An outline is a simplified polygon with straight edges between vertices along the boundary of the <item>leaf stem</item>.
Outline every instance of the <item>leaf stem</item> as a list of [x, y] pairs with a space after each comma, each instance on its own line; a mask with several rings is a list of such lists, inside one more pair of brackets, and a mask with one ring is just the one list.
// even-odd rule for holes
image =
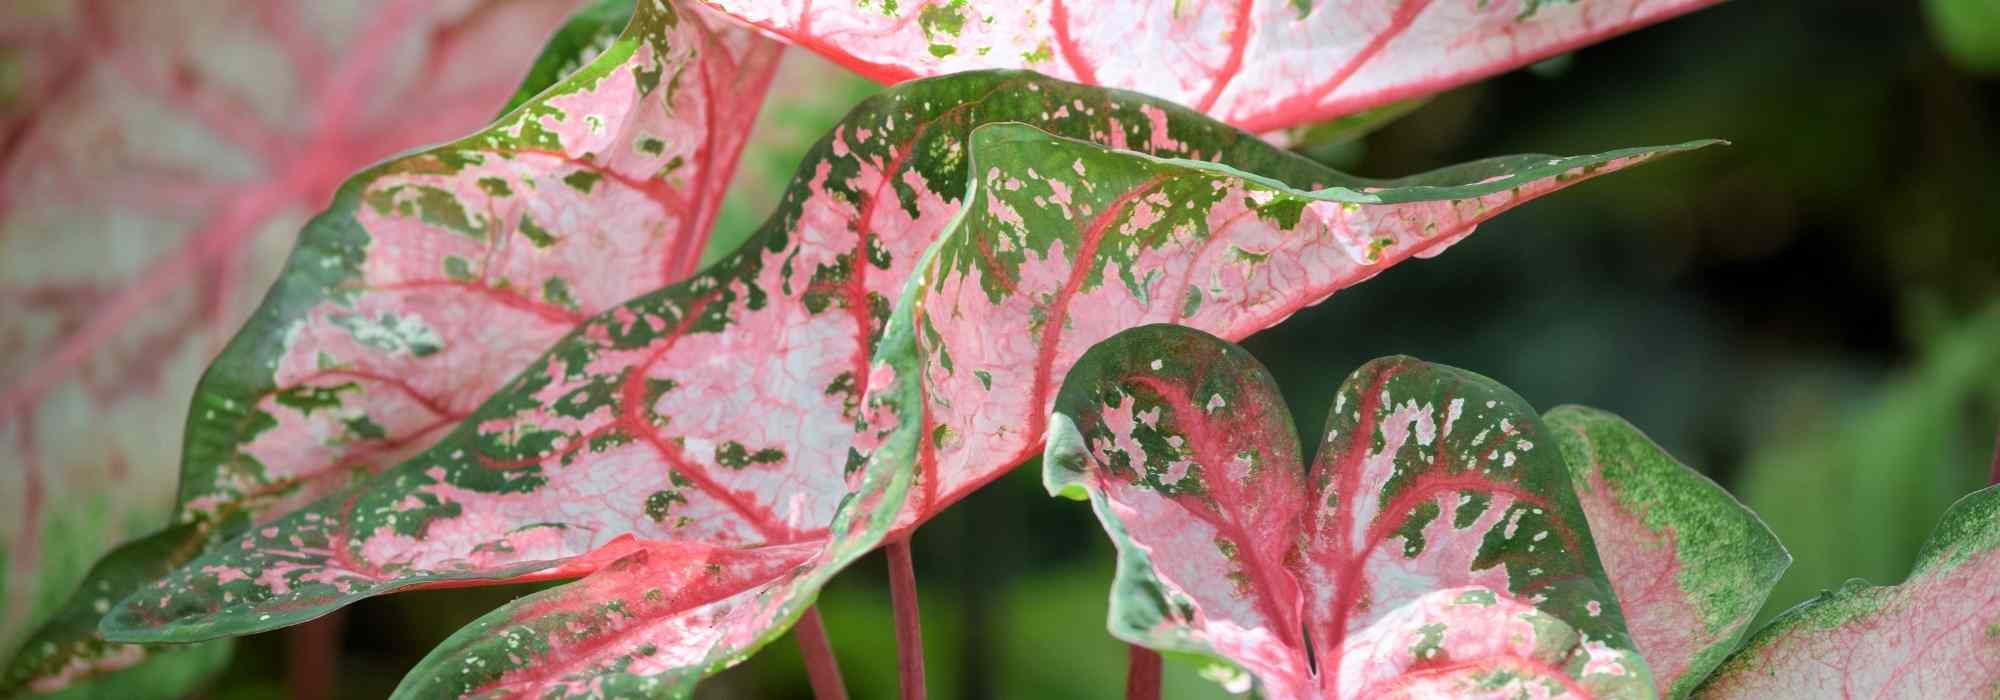
[[2000, 485], [2000, 432], [1996, 432], [1994, 454], [1990, 468], [1989, 485]]
[[800, 648], [816, 700], [847, 700], [845, 685], [823, 623], [815, 605], [807, 608], [793, 629], [794, 636]]
[[1126, 684], [1126, 700], [1159, 700], [1162, 694], [1162, 658], [1156, 651], [1137, 645], [1130, 645], [1129, 663]]
[[335, 696], [335, 686], [338, 676], [338, 656], [345, 616], [345, 610], [339, 610], [323, 617], [289, 628], [286, 632], [286, 661], [285, 680], [289, 697], [299, 700], [325, 700]]
[[902, 700], [924, 700], [926, 693], [924, 681], [924, 665], [918, 599], [908, 537], [904, 536], [890, 542], [885, 546], [890, 576], [892, 604], [894, 609], [899, 662], [901, 696]]

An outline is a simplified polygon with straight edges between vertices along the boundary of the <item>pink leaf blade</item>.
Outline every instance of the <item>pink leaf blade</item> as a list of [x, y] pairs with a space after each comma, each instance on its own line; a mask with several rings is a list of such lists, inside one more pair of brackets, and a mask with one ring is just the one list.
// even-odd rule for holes
[[1964, 497], [1948, 509], [1920, 553], [1912, 574], [1897, 586], [1872, 586], [1858, 579], [1785, 612], [1757, 633], [1695, 693], [1700, 698], [1896, 697], [1982, 697], [2000, 690], [2000, 595], [2000, 486], [1991, 486]]
[[[1471, 82], [1714, 4], [1715, 0], [1553, 2], [1520, 0], [1473, 3], [1420, 0], [1338, 3], [1255, 0], [1193, 4], [1146, 2], [1086, 3], [1056, 0], [1001, 6], [958, 3], [856, 4], [770, 0], [708, 0], [708, 4], [746, 23], [886, 83], [973, 69], [1024, 68], [1079, 82], [1140, 91], [1189, 106], [1253, 132], [1270, 131], [1357, 112]], [[1145, 62], [1122, 59], [1134, 50], [1156, 58]]]
[[[1541, 195], [1656, 157], [1710, 145], [1704, 142], [1566, 158], [1533, 155], [1489, 159], [1395, 180], [1370, 181], [1323, 171], [1277, 178], [1249, 175], [1237, 167], [1109, 149], [1048, 134], [1026, 125], [992, 125], [976, 133], [973, 152], [983, 158], [967, 211], [923, 268], [923, 284], [901, 303], [915, 307], [918, 347], [893, 350], [921, 355], [927, 431], [939, 436], [932, 464], [923, 465], [910, 519], [927, 518], [1036, 452], [1057, 382], [1084, 349], [1120, 330], [1150, 323], [1180, 324], [1239, 339], [1413, 257], [1436, 255], [1492, 217]], [[1154, 131], [1154, 141], [1175, 142], [1173, 134]]]
[[1295, 427], [1272, 379], [1244, 351], [1168, 326], [1146, 326], [1113, 337], [1085, 354], [1063, 382], [1045, 456], [1044, 482], [1051, 493], [1087, 494], [1120, 551], [1119, 581], [1114, 585], [1113, 635], [1144, 647], [1224, 657], [1246, 666], [1268, 689], [1305, 687], [1310, 682], [1304, 645], [1294, 632], [1302, 623], [1299, 584], [1287, 561], [1302, 535], [1308, 492]]
[[[1385, 358], [1359, 369], [1339, 391], [1320, 459], [1308, 474], [1290, 437], [1289, 420], [1266, 371], [1243, 351], [1197, 330], [1159, 324], [1125, 331], [1087, 351], [1065, 381], [1043, 465], [1050, 493], [1088, 496], [1120, 554], [1111, 615], [1113, 635], [1152, 648], [1216, 656], [1244, 668], [1271, 697], [1377, 697], [1547, 685], [1593, 697], [1650, 697], [1651, 676], [1625, 635], [1616, 600], [1590, 546], [1590, 533], [1563, 464], [1524, 402], [1487, 378], [1406, 358]], [[1234, 489], [1244, 472], [1290, 488]], [[1202, 435], [1241, 440], [1236, 451], [1205, 448]], [[1261, 542], [1239, 535], [1238, 522], [1254, 522]], [[1162, 473], [1186, 474], [1175, 482], [1158, 478]]]
[[[1319, 567], [1308, 571], [1314, 640], [1342, 640], [1379, 621], [1389, 610], [1439, 589], [1474, 586], [1529, 605], [1572, 627], [1587, 655], [1607, 657], [1606, 664], [1575, 677], [1581, 684], [1652, 691], [1651, 677], [1627, 633], [1619, 602], [1598, 559], [1589, 522], [1572, 489], [1567, 465], [1528, 403], [1490, 378], [1402, 356], [1371, 361], [1344, 381], [1330, 412], [1323, 443], [1310, 475], [1318, 511], [1304, 556]], [[1354, 692], [1353, 681], [1331, 674], [1320, 679], [1322, 689]]]
[[1770, 592], [1791, 561], [1789, 554], [1757, 516], [1714, 482], [1677, 461], [1630, 424], [1607, 412], [1567, 405], [1547, 412], [1543, 419], [1569, 467], [1601, 559], [1619, 598], [1634, 642], [1653, 669], [1666, 697], [1686, 697], [1742, 643]]
[[[744, 136], [734, 128], [755, 111], [779, 48], [750, 36], [720, 35], [656, 9], [637, 14], [628, 30], [585, 67], [475, 135], [384, 163], [352, 178], [321, 217], [313, 222], [266, 303], [216, 362], [216, 369], [197, 391], [182, 482], [183, 517], [216, 520], [233, 532], [294, 508], [418, 452], [468, 415], [477, 401], [589, 315], [690, 272]], [[710, 88], [717, 72], [739, 73], [753, 89], [722, 92]]]

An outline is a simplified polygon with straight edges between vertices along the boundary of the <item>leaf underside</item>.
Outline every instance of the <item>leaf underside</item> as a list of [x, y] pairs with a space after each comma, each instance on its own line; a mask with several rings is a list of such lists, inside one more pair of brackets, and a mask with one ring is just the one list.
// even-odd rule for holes
[[1086, 494], [1121, 554], [1110, 613], [1112, 634], [1145, 647], [1221, 657], [1246, 669], [1269, 697], [1342, 698], [1582, 693], [1583, 697], [1649, 697], [1652, 679], [1630, 640], [1560, 452], [1527, 403], [1488, 378], [1400, 356], [1373, 361], [1350, 376], [1338, 391], [1318, 457], [1309, 471], [1303, 464], [1287, 410], [1266, 370], [1239, 348], [1197, 330], [1161, 325], [1128, 330], [1088, 350], [1065, 379], [1043, 465], [1051, 493]]
[[912, 2], [788, 2], [781, 0], [705, 0], [707, 4], [885, 83], [974, 69], [1019, 68], [1083, 83], [1135, 90], [1179, 103], [1257, 133], [1359, 112], [1407, 98], [1436, 93], [1712, 4], [1717, 0], [1498, 0], [1475, 2], [1412, 0], [1330, 3], [1320, 0], [1248, 0], [1208, 3], [1039, 1], [1027, 3]]
[[1900, 585], [1875, 587], [1857, 579], [1785, 612], [1760, 631], [1696, 693], [1701, 698], [1928, 697], [1983, 698], [2000, 694], [2000, 485], [1969, 494], [1948, 509], [1919, 554], [1915, 569]]
[[[549, 593], [547, 606], [498, 610], [435, 652], [403, 686], [405, 695], [545, 689], [602, 694], [613, 676], [662, 690], [734, 662], [781, 632], [834, 571], [878, 543], [894, 523], [929, 515], [1025, 456], [1038, 443], [1040, 423], [1008, 416], [1041, 414], [1054, 393], [1028, 376], [1066, 370], [1066, 353], [1034, 360], [1034, 346], [1078, 347], [1128, 324], [1173, 318], [1240, 336], [1412, 255], [1437, 253], [1489, 216], [1536, 195], [1682, 147], [1625, 151], [1578, 159], [1512, 156], [1394, 181], [1366, 181], [1327, 170], [1190, 111], [1153, 99], [1010, 71], [917, 80], [863, 103], [806, 157], [777, 211], [738, 251], [700, 273], [586, 318], [429, 447], [397, 465], [223, 545], [123, 603], [104, 624], [108, 637], [138, 641], [184, 641], [248, 633], [294, 624], [367, 596], [408, 588], [597, 574]], [[703, 594], [621, 621], [605, 645], [547, 641], [561, 615], [585, 615], [582, 590], [644, 592], [643, 572], [676, 568], [671, 552], [809, 552], [778, 568], [715, 572]], [[966, 440], [972, 385], [1016, 393], [988, 417], [1011, 424], [992, 453], [975, 460]], [[544, 640], [504, 672], [470, 679], [452, 674], [510, 633]], [[954, 366], [942, 346], [983, 332], [1024, 341], [1029, 354]], [[1105, 262], [1155, 252], [1198, 262], [1125, 280]], [[944, 299], [980, 289], [985, 315], [938, 317]], [[1042, 307], [1077, 295], [1120, 311], [1098, 318]], [[1108, 253], [1075, 270], [1062, 252], [1087, 238]], [[425, 222], [421, 196], [407, 209], [395, 198], [374, 215]], [[375, 206], [352, 185], [335, 208]], [[424, 334], [391, 334], [411, 356]], [[685, 615], [710, 615], [704, 634], [693, 634]], [[562, 676], [538, 675], [535, 667], [569, 668]], [[287, 347], [266, 337], [265, 353]], [[461, 219], [432, 217], [448, 230]], [[682, 27], [703, 19], [683, 11]]]

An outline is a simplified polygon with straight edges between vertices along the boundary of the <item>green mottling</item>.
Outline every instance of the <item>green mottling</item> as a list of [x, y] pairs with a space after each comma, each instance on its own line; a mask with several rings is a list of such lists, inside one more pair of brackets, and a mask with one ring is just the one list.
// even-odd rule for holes
[[457, 233], [481, 240], [486, 239], [488, 223], [481, 218], [474, 218], [451, 191], [428, 185], [396, 185], [370, 191], [363, 200], [378, 213], [383, 215], [414, 216], [427, 225], [438, 226]]
[[589, 194], [597, 183], [603, 179], [603, 174], [588, 170], [577, 170], [563, 177], [562, 181], [574, 189], [585, 194]]
[[443, 272], [447, 279], [464, 282], [476, 280], [476, 276], [473, 271], [470, 264], [465, 258], [457, 256], [446, 256], [442, 263]]
[[388, 437], [386, 429], [367, 416], [363, 415], [345, 419], [343, 423], [350, 433], [359, 438], [369, 440], [380, 440]]
[[481, 177], [477, 182], [480, 188], [493, 197], [507, 197], [513, 194], [511, 188], [505, 179], [497, 177]]
[[545, 280], [543, 285], [542, 294], [545, 301], [572, 310], [577, 310], [580, 306], [572, 294], [568, 284], [563, 278], [552, 276]]
[[992, 388], [992, 377], [990, 373], [984, 370], [974, 370], [975, 377], [981, 384], [983, 389], [990, 391]]
[[663, 140], [653, 137], [642, 137], [636, 141], [636, 149], [640, 152], [656, 156], [662, 154], [666, 145]]
[[715, 460], [719, 465], [732, 469], [742, 469], [754, 464], [765, 465], [774, 465], [784, 461], [785, 453], [779, 448], [765, 448], [752, 451], [740, 442], [726, 440], [715, 448]]
[[664, 522], [670, 513], [670, 509], [676, 505], [683, 505], [687, 503], [686, 497], [678, 490], [659, 490], [649, 495], [645, 503], [645, 513], [656, 523]]
[[441, 350], [443, 346], [442, 338], [419, 317], [413, 314], [401, 315], [394, 312], [384, 312], [375, 318], [360, 314], [334, 314], [327, 317], [333, 324], [347, 330], [355, 341], [392, 354], [405, 353], [418, 357], [427, 357]]
[[523, 212], [517, 225], [517, 231], [526, 238], [537, 248], [547, 248], [557, 243], [557, 238], [550, 232], [539, 225], [527, 214]]
[[315, 410], [340, 408], [342, 402], [340, 397], [342, 393], [360, 391], [359, 384], [350, 382], [328, 387], [302, 385], [289, 387], [274, 394], [274, 398], [279, 404], [296, 409], [301, 413], [310, 416]]

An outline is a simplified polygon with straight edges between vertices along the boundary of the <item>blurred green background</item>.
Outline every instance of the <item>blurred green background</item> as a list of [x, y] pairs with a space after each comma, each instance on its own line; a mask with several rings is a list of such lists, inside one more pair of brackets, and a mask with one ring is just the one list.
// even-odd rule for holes
[[[1359, 142], [1305, 146], [1310, 155], [1361, 175], [1396, 176], [1490, 155], [1523, 152], [1570, 154], [1718, 136], [1734, 142], [1587, 184], [1507, 214], [1439, 259], [1413, 262], [1342, 294], [1245, 343], [1281, 380], [1301, 428], [1315, 438], [1336, 383], [1366, 359], [1395, 352], [1469, 368], [1501, 380], [1540, 408], [1579, 402], [1622, 413], [1676, 455], [1729, 487], [1765, 517], [1796, 558], [1765, 613], [1766, 617], [1854, 576], [1882, 583], [1899, 581], [1938, 514], [1954, 499], [1984, 482], [2000, 421], [2000, 203], [2000, 79], [2000, 17], [1986, 0], [1887, 3], [1864, 0], [1736, 1], [1444, 95]], [[1103, 632], [1112, 553], [1085, 506], [1046, 498], [1030, 463], [924, 527], [915, 542], [931, 693], [941, 698], [1113, 698], [1121, 689], [1126, 651]], [[717, 235], [719, 250], [739, 239], [768, 211], [801, 152], [872, 86], [794, 50], [745, 160]], [[421, 655], [462, 624], [526, 588], [421, 592], [362, 602], [345, 614], [340, 697], [381, 697]], [[896, 655], [880, 555], [862, 561], [822, 594], [821, 607], [854, 697], [893, 697]], [[796, 649], [788, 639], [702, 687], [704, 697], [809, 698]], [[282, 688], [281, 633], [246, 643], [214, 698], [267, 697]], [[1169, 660], [1168, 697], [1221, 696], [1188, 665]]]

